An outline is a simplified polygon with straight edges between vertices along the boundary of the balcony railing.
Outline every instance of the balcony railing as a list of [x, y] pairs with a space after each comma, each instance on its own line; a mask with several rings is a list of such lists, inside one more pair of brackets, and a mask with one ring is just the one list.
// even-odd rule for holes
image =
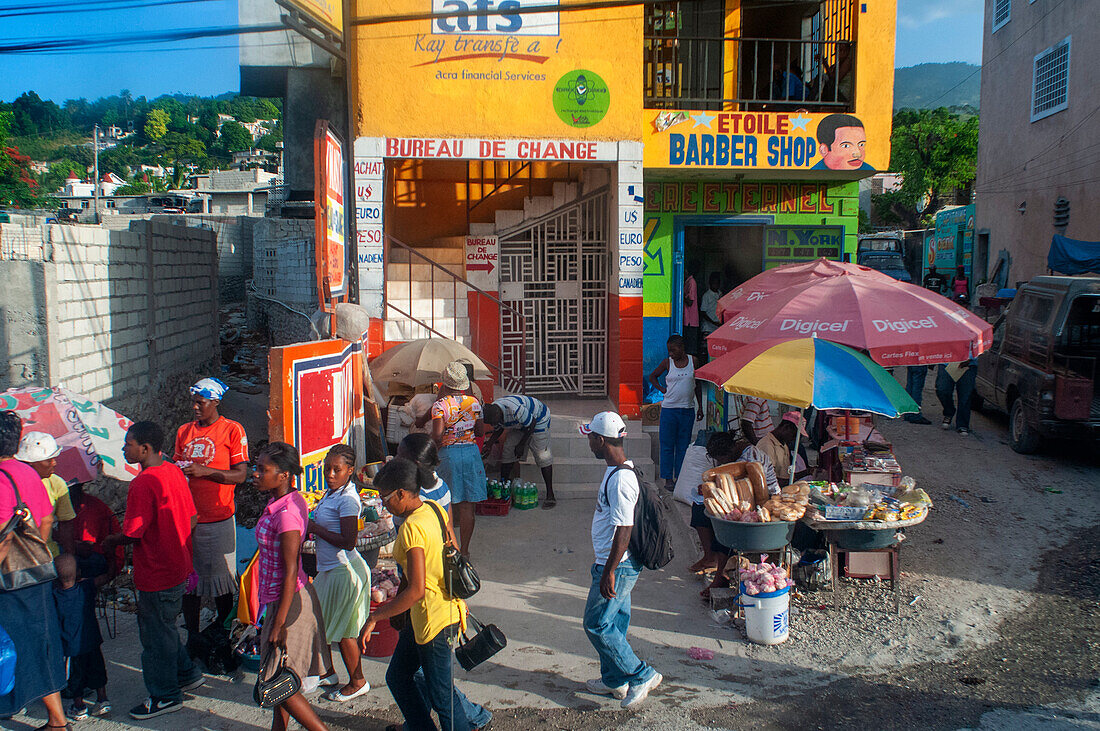
[[851, 41], [826, 41], [730, 37], [724, 38], [674, 37], [666, 36], [645, 36], [645, 107], [653, 108], [757, 111], [762, 110], [779, 111], [803, 108], [813, 111], [852, 111], [853, 103], [855, 43]]

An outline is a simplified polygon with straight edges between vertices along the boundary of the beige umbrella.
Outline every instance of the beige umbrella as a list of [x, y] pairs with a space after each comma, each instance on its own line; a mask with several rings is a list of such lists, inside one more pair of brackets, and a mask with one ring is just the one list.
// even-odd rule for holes
[[450, 362], [459, 361], [473, 365], [474, 379], [489, 379], [493, 377], [487, 366], [468, 348], [455, 340], [444, 338], [424, 338], [399, 344], [386, 351], [370, 362], [370, 370], [375, 381], [388, 383], [395, 382], [414, 387], [433, 384], [440, 381], [442, 372]]

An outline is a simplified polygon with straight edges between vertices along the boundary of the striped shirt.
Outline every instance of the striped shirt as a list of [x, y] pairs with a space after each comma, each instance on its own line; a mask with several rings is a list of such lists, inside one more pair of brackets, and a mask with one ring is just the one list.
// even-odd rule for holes
[[743, 396], [741, 420], [748, 421], [752, 428], [757, 441], [775, 428], [769, 406], [768, 401], [760, 397]]
[[[422, 500], [432, 500], [445, 510], [449, 510], [449, 506], [451, 502], [451, 497], [449, 488], [445, 481], [444, 481], [436, 475], [436, 483], [430, 488], [422, 488], [420, 491], [420, 496]], [[399, 527], [403, 523], [405, 519], [396, 515], [392, 515], [395, 527]]]
[[501, 408], [504, 416], [500, 425], [508, 429], [522, 429], [535, 425], [534, 431], [539, 432], [549, 431], [551, 418], [549, 408], [540, 401], [529, 396], [515, 395], [496, 399], [493, 403]]

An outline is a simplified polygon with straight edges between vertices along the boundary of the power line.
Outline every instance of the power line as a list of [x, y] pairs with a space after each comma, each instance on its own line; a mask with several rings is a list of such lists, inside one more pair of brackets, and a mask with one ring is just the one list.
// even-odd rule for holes
[[22, 42], [0, 44], [0, 54], [31, 53], [46, 51], [60, 51], [68, 49], [136, 45], [204, 38], [219, 37], [286, 30], [285, 25], [273, 24], [246, 26], [230, 26], [186, 29], [153, 33], [138, 33], [96, 36], [81, 38], [48, 38]]
[[1007, 44], [999, 51], [987, 60], [980, 66], [961, 80], [954, 86], [944, 92], [930, 103], [929, 106], [933, 106], [941, 99], [968, 81], [976, 74], [989, 65], [1025, 36], [1066, 0], [1058, 0], [1054, 5], [1050, 6], [1048, 10], [1041, 16], [1030, 26], [1019, 35]]
[[85, 7], [40, 7], [12, 12], [0, 7], [0, 18], [61, 14], [78, 14], [94, 12], [107, 12], [157, 6], [178, 5], [202, 2], [221, 2], [225, 0], [153, 0], [146, 2], [135, 2], [131, 0], [127, 3], [111, 4], [106, 5], [92, 4], [85, 2], [73, 3], [69, 5]]
[[[500, 9], [474, 9], [468, 10], [439, 12], [434, 11], [353, 18], [349, 21], [351, 26], [364, 26], [423, 20], [481, 17], [490, 17], [500, 15]], [[668, 0], [588, 0], [584, 2], [564, 4], [551, 3], [521, 7], [517, 12], [523, 15], [546, 13], [559, 13], [649, 5], [664, 4]], [[680, 4], [698, 2], [702, 0], [680, 0]]]

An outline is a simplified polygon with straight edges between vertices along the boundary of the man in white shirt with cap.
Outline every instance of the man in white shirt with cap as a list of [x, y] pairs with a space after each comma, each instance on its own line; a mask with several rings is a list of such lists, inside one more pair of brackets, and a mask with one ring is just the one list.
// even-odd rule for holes
[[590, 448], [596, 457], [605, 461], [608, 467], [599, 489], [591, 530], [595, 561], [591, 570], [592, 581], [584, 612], [583, 623], [586, 634], [599, 655], [601, 677], [586, 682], [588, 691], [620, 699], [622, 708], [630, 708], [641, 702], [663, 679], [662, 675], [636, 656], [626, 638], [631, 611], [630, 594], [643, 566], [630, 555], [629, 548], [640, 486], [632, 464], [626, 457], [623, 444], [626, 429], [624, 421], [617, 413], [606, 411], [598, 414], [587, 424], [580, 427], [581, 433], [587, 435]]

